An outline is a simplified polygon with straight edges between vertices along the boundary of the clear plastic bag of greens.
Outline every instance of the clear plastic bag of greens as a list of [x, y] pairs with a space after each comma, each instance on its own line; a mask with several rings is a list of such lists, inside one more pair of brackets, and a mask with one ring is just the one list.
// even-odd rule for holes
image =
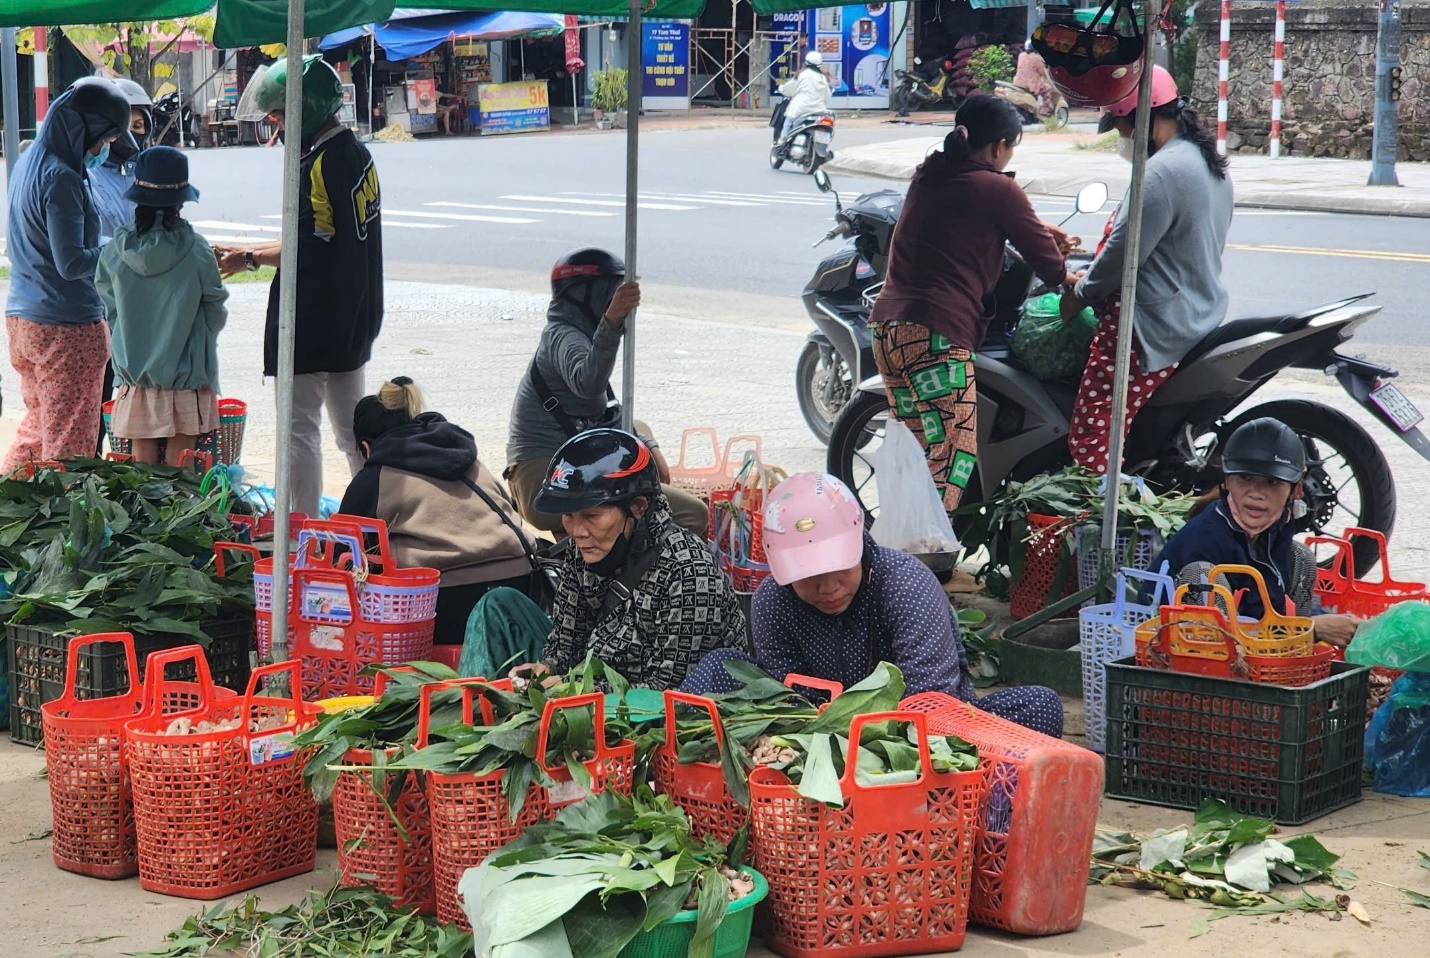
[[1377, 792], [1415, 797], [1430, 797], [1430, 673], [1408, 672], [1395, 681], [1389, 697], [1373, 715], [1367, 727], [1365, 739], [1365, 762], [1374, 774], [1374, 788]]
[[1061, 294], [1053, 292], [1029, 299], [1024, 305], [1021, 317], [1011, 336], [1011, 349], [1014, 356], [1040, 380], [1076, 382], [1084, 370], [1097, 323], [1096, 316], [1091, 308], [1086, 308], [1065, 325], [1060, 316]]
[[1413, 672], [1430, 672], [1430, 604], [1417, 601], [1404, 601], [1392, 606], [1385, 612], [1361, 624], [1347, 648], [1345, 657], [1348, 662]]

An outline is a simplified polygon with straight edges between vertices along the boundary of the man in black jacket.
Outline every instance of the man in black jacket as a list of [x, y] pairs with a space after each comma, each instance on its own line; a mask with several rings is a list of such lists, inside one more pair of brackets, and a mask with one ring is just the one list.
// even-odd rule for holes
[[[364, 462], [352, 434], [353, 410], [365, 393], [364, 370], [383, 319], [383, 275], [380, 186], [372, 156], [349, 129], [339, 125], [336, 115], [342, 104], [341, 80], [333, 69], [317, 55], [305, 58], [303, 79], [303, 155], [299, 218], [298, 282], [294, 357], [292, 478], [292, 509], [317, 516], [323, 488], [322, 469], [321, 414], [326, 405], [329, 424], [354, 476]], [[286, 64], [280, 60], [260, 79], [252, 101], [282, 127]], [[220, 259], [224, 274], [281, 264], [281, 243], [256, 248], [225, 250]], [[264, 347], [264, 375], [277, 374], [279, 277], [275, 275], [270, 291]]]

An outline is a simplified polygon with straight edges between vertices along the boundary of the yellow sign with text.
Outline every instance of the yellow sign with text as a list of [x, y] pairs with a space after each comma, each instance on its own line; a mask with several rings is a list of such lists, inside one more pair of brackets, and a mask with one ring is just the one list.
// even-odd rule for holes
[[483, 135], [550, 129], [549, 97], [546, 81], [522, 81], [507, 83], [484, 83], [478, 85], [478, 108], [481, 119], [480, 126]]

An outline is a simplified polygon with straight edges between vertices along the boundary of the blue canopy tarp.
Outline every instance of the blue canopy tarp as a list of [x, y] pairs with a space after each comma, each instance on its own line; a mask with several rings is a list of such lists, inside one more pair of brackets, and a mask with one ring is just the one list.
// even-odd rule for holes
[[319, 45], [321, 49], [330, 49], [344, 45], [362, 37], [370, 30], [391, 60], [404, 60], [426, 53], [447, 40], [456, 37], [489, 40], [501, 39], [533, 33], [560, 33], [564, 27], [564, 17], [560, 15], [519, 12], [497, 12], [493, 13], [452, 13], [436, 15], [397, 17], [371, 27], [352, 28], [323, 37]]

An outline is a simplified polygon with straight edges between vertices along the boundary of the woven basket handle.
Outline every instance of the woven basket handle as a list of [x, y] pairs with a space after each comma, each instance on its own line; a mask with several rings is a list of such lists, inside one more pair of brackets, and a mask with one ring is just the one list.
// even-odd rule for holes
[[62, 699], [67, 702], [79, 702], [76, 696], [77, 688], [78, 663], [82, 650], [89, 646], [104, 643], [115, 643], [123, 645], [129, 683], [129, 691], [119, 696], [112, 696], [116, 701], [137, 704], [143, 700], [145, 690], [141, 684], [137, 662], [137, 656], [132, 635], [128, 632], [113, 632], [74, 637], [68, 643], [65, 681]]
[[678, 747], [675, 710], [678, 703], [707, 711], [711, 719], [717, 746], [723, 749], [725, 734], [715, 703], [708, 698], [674, 690], [665, 690], [663, 694], [664, 699], [666, 732], [665, 747], [674, 751]]
[[[934, 774], [931, 758], [926, 713], [911, 711], [886, 711], [857, 715], [851, 720], [848, 742], [849, 753], [846, 758], [844, 775], [841, 781], [842, 790], [845, 796], [851, 796], [858, 792], [875, 792], [886, 787], [906, 787], [928, 782]], [[876, 785], [862, 785], [857, 780], [857, 755], [863, 729], [866, 725], [887, 721], [911, 722], [915, 727], [920, 766], [920, 776], [915, 782], [884, 786]]]

